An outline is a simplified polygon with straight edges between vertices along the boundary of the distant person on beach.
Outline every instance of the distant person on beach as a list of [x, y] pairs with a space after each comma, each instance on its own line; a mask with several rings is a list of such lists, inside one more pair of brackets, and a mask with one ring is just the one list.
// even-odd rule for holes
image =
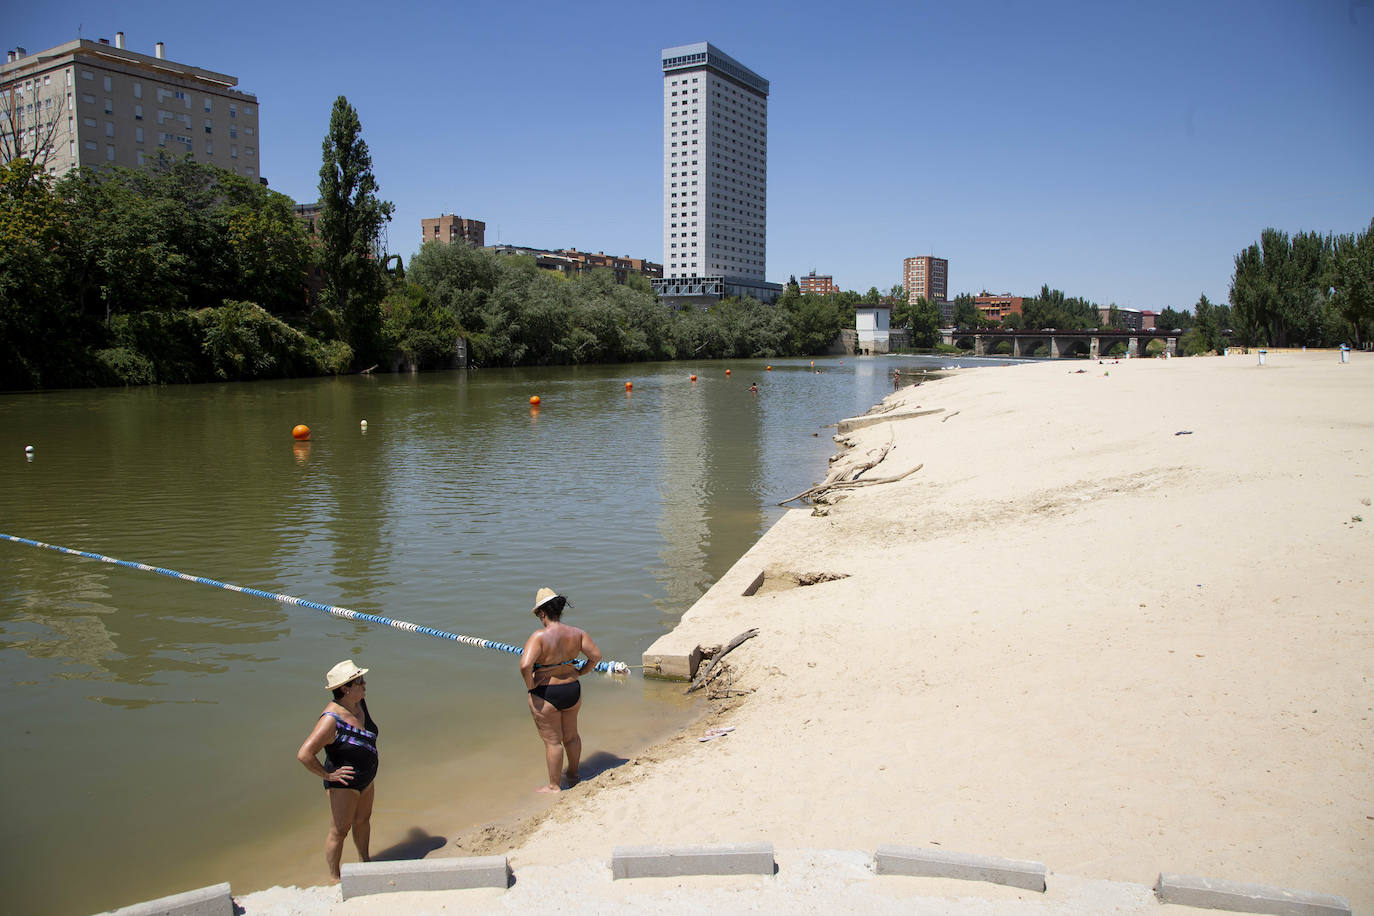
[[750, 388], [751, 392], [756, 393], [758, 392], [758, 387], [756, 383], [752, 383]]
[[[298, 751], [297, 758], [306, 769], [322, 779], [329, 801], [331, 824], [326, 840], [326, 860], [332, 880], [339, 880], [343, 844], [350, 831], [362, 862], [369, 861], [370, 822], [375, 792], [374, 780], [378, 767], [377, 739], [379, 730], [367, 709], [365, 675], [369, 669], [359, 667], [349, 659], [332, 667], [326, 675], [326, 687], [332, 691], [333, 699], [324, 709], [313, 730]], [[317, 757], [322, 749], [325, 753], [325, 763], [321, 763]]]
[[[539, 588], [533, 612], [542, 625], [528, 639], [521, 654], [520, 669], [527, 689], [529, 706], [538, 732], [545, 745], [548, 781], [536, 791], [557, 793], [561, 788], [564, 751], [568, 754], [566, 774], [570, 788], [578, 781], [581, 745], [577, 722], [581, 699], [580, 676], [593, 670], [602, 657], [600, 650], [585, 631], [560, 622], [564, 608], [571, 606], [566, 598], [547, 588]], [[580, 669], [573, 664], [580, 653], [586, 660]]]

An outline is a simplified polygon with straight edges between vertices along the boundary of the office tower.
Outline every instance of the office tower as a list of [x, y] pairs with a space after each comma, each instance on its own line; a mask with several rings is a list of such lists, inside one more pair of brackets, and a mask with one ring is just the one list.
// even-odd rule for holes
[[707, 42], [701, 42], [662, 50], [664, 104], [663, 201], [664, 279], [655, 285], [665, 300], [679, 306], [691, 301], [701, 306], [724, 296], [749, 295], [767, 302], [775, 300], [782, 286], [766, 282], [767, 103], [769, 82]]
[[157, 42], [152, 56], [126, 49], [123, 32], [116, 32], [114, 42], [78, 39], [32, 55], [22, 48], [10, 50], [0, 73], [0, 159], [28, 157], [56, 176], [75, 168], [108, 165], [136, 167], [164, 152], [177, 160], [189, 153], [196, 161], [211, 163], [250, 178], [260, 178], [260, 144], [257, 96], [237, 90], [235, 77], [167, 60], [163, 43]]

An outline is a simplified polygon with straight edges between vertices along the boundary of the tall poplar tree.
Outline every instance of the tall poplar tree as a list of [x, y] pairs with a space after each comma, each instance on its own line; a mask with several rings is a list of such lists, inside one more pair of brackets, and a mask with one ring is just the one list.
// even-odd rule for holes
[[379, 199], [368, 146], [361, 138], [361, 125], [357, 112], [342, 95], [337, 98], [332, 109], [328, 134], [323, 142], [319, 189], [321, 210], [319, 222], [322, 266], [325, 273], [324, 304], [337, 324], [337, 331], [353, 348], [356, 361], [373, 360], [380, 323], [380, 303], [385, 291], [380, 237], [384, 224], [392, 219], [393, 203]]

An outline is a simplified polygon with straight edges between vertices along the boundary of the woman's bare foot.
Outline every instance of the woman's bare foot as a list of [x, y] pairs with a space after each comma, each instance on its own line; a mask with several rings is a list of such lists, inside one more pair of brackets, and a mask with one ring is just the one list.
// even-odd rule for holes
[[555, 793], [561, 791], [561, 787], [557, 785], [544, 785], [535, 790], [539, 793]]

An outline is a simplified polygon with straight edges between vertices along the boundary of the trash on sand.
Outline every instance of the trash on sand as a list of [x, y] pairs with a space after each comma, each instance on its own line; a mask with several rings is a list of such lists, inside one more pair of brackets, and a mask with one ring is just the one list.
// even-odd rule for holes
[[725, 726], [721, 727], [716, 727], [708, 729], [698, 740], [702, 742], [710, 741], [715, 738], [727, 735], [735, 729], [735, 726]]

